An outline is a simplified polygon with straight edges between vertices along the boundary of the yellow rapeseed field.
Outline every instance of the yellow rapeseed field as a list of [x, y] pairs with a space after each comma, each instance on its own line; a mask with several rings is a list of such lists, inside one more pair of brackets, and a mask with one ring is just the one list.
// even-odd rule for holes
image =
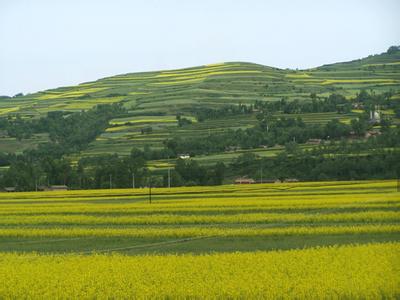
[[0, 254], [0, 299], [126, 299], [130, 298], [143, 299], [155, 298], [160, 299], [324, 299], [396, 299], [400, 294], [400, 243], [387, 243], [375, 244], [326, 247], [311, 249], [263, 252], [225, 253], [198, 255], [160, 255], [126, 256], [117, 254], [109, 255], [89, 255], [71, 254], [59, 255], [17, 254]]
[[154, 188], [151, 204], [148, 198], [148, 189], [119, 189], [80, 191], [0, 193], [0, 299], [265, 299], [398, 299], [400, 295], [400, 193], [394, 180], [380, 181], [362, 181], [268, 184], [204, 187]]

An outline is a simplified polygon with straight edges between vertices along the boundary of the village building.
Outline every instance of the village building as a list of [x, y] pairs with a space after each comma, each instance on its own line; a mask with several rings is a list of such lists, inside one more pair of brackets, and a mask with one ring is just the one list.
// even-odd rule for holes
[[41, 185], [37, 187], [38, 192], [39, 191], [64, 191], [68, 190], [68, 186], [64, 185], [55, 185], [47, 186]]
[[250, 178], [242, 177], [235, 179], [235, 184], [252, 184], [256, 183], [254, 179]]
[[241, 150], [241, 147], [235, 146], [230, 146], [226, 147], [225, 151], [230, 152], [235, 152]]
[[365, 138], [366, 138], [377, 136], [381, 134], [381, 132], [379, 130], [374, 129], [367, 131], [365, 134]]
[[370, 111], [370, 121], [368, 121], [372, 124], [379, 124], [381, 120], [381, 118], [379, 106], [375, 106], [373, 110]]
[[317, 145], [321, 144], [322, 140], [323, 139], [310, 139], [305, 143], [313, 145]]
[[364, 107], [362, 103], [353, 103], [352, 106], [353, 109], [363, 109]]
[[287, 183], [299, 182], [300, 181], [296, 178], [287, 178], [289, 179], [285, 179], [284, 182]]
[[64, 185], [51, 185], [50, 188], [51, 191], [64, 191], [68, 190], [68, 186]]

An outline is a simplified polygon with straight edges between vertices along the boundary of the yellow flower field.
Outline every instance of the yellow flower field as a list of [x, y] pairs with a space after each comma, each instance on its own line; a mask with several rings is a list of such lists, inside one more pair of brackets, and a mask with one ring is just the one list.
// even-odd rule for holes
[[400, 243], [354, 245], [346, 246], [284, 251], [206, 254], [202, 255], [158, 255], [128, 256], [116, 254], [110, 255], [82, 255], [78, 254], [64, 255], [10, 254], [0, 254], [0, 298], [59, 299], [125, 299], [129, 298], [144, 299], [154, 298], [161, 299], [184, 299], [188, 298], [201, 299], [341, 299], [396, 299], [400, 294]]
[[148, 227], [126, 228], [81, 228], [77, 227], [67, 228], [10, 228], [0, 229], [0, 237], [133, 237], [146, 238], [163, 237], [174, 238], [197, 237], [236, 237], [273, 236], [302, 235], [345, 234], [382, 233], [393, 233], [400, 234], [400, 225], [361, 225], [359, 226], [314, 226], [310, 227], [302, 226], [295, 226], [279, 228], [268, 228], [256, 227], [248, 228], [204, 227], [189, 227], [183, 226], [170, 228], [166, 227]]
[[80, 190], [49, 192], [0, 193], [0, 299], [200, 299], [397, 299], [400, 295], [400, 194], [395, 180], [379, 181], [313, 182], [196, 187], [152, 188], [152, 203], [149, 203], [148, 188], [136, 189]]

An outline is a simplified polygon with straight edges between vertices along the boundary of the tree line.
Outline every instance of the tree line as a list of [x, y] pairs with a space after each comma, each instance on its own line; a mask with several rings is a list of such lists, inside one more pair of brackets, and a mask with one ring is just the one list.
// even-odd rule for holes
[[[224, 132], [214, 133], [204, 136], [200, 139], [196, 137], [190, 138], [185, 138], [175, 137], [164, 141], [164, 145], [166, 149], [165, 153], [175, 156], [180, 153], [188, 153], [192, 156], [197, 155], [217, 153], [226, 151], [232, 149], [245, 149], [258, 148], [262, 146], [272, 147], [276, 145], [284, 145], [289, 142], [304, 143], [311, 139], [315, 139], [332, 140], [354, 136], [362, 137], [372, 125], [367, 114], [360, 115], [358, 119], [351, 120], [350, 124], [345, 124], [336, 119], [331, 120], [324, 125], [318, 124], [306, 124], [300, 117], [294, 118], [281, 117], [277, 118], [271, 114], [267, 114], [263, 115], [259, 114], [258, 124], [251, 128], [244, 129], [240, 128], [235, 130], [229, 129]], [[381, 120], [381, 130], [385, 130], [391, 126], [390, 120]]]
[[296, 178], [300, 180], [343, 180], [396, 178], [400, 169], [400, 127], [385, 129], [382, 134], [365, 140], [349, 142], [345, 139], [334, 141], [308, 149], [303, 149], [295, 142], [286, 143], [284, 150], [274, 157], [268, 158], [262, 158], [250, 152], [241, 155], [231, 163], [226, 165], [221, 162], [213, 165], [205, 166], [192, 159], [172, 159], [171, 162], [176, 164], [169, 170], [150, 171], [146, 164], [151, 157], [143, 150], [133, 148], [129, 156], [107, 155], [81, 158], [75, 165], [64, 157], [56, 158], [49, 156], [37, 156], [31, 151], [18, 155], [6, 156], [6, 160], [11, 159], [10, 168], [0, 178], [0, 187], [15, 186], [20, 190], [35, 190], [39, 185], [65, 184], [72, 188], [86, 189], [99, 188], [119, 188], [155, 186], [215, 185], [231, 182], [235, 176], [248, 176], [258, 180]]
[[[0, 174], [0, 187], [15, 186], [21, 190], [35, 190], [38, 185], [59, 184], [66, 184], [73, 188], [91, 188], [160, 186], [203, 185], [220, 184], [238, 175], [258, 176], [258, 172], [263, 172], [265, 177], [269, 176], [274, 178], [297, 177], [302, 180], [335, 179], [394, 178], [398, 165], [398, 151], [388, 149], [400, 146], [399, 126], [393, 127], [390, 120], [381, 120], [380, 135], [361, 142], [353, 143], [344, 142], [350, 136], [363, 136], [372, 126], [367, 112], [345, 125], [335, 119], [324, 125], [308, 125], [300, 118], [277, 117], [270, 106], [253, 105], [251, 111], [257, 107], [257, 123], [253, 128], [232, 130], [207, 135], [202, 138], [176, 138], [164, 140], [164, 149], [151, 149], [148, 145], [142, 150], [134, 148], [129, 156], [107, 155], [92, 157], [83, 157], [73, 164], [66, 156], [84, 149], [102, 132], [107, 128], [109, 119], [126, 116], [127, 112], [121, 104], [99, 105], [87, 111], [73, 113], [67, 112], [49, 112], [47, 116], [36, 120], [27, 120], [17, 116], [0, 119], [0, 129], [7, 131], [10, 136], [21, 138], [34, 133], [48, 133], [50, 141], [19, 155], [0, 153], [0, 166], [9, 166], [8, 170]], [[175, 166], [168, 171], [151, 172], [147, 166], [148, 160], [175, 158], [181, 153], [188, 153], [192, 156], [203, 154], [219, 153], [236, 148], [248, 149], [285, 144], [285, 150], [275, 158], [262, 159], [250, 154], [243, 155], [229, 165], [219, 163], [209, 166], [201, 166], [194, 160], [176, 160]], [[355, 99], [365, 106], [378, 104], [390, 106], [386, 103], [389, 95], [376, 95], [372, 93], [360, 92]], [[311, 138], [325, 140], [326, 144], [309, 151], [301, 150], [298, 144], [307, 142]], [[330, 109], [342, 104], [342, 98], [335, 96], [323, 103]], [[250, 109], [241, 106], [240, 113], [248, 113]], [[180, 115], [176, 117], [186, 123]]]

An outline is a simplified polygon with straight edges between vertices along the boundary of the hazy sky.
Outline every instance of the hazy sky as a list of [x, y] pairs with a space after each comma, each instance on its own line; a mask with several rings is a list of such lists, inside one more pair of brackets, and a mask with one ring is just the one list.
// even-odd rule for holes
[[40, 90], [79, 83], [121, 73], [176, 68], [226, 61], [246, 61], [284, 68], [306, 68], [339, 61], [344, 61], [384, 52], [391, 45], [400, 44], [400, 0], [330, 0], [326, 1], [248, 0], [107, 0], [0, 0], [0, 95], [12, 95], [18, 92], [34, 92]]

